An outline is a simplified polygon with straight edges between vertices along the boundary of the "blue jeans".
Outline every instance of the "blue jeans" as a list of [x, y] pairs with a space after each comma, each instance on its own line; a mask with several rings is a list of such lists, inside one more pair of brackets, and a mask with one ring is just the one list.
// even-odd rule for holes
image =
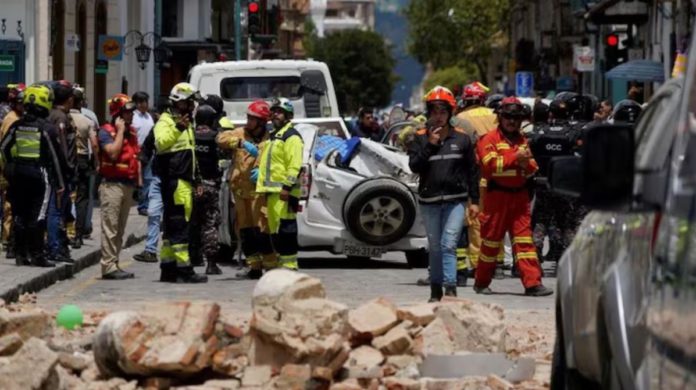
[[143, 185], [140, 191], [139, 198], [140, 199], [137, 207], [139, 211], [148, 210], [149, 206], [149, 191], [153, 177], [152, 168], [152, 163], [150, 162], [143, 167]]
[[462, 202], [448, 202], [450, 203], [421, 204], [421, 213], [425, 226], [429, 243], [429, 256], [431, 284], [450, 286], [456, 286], [456, 249], [463, 228], [466, 215], [466, 204]]
[[150, 185], [148, 197], [148, 232], [146, 242], [145, 251], [152, 253], [157, 253], [158, 243], [160, 232], [160, 228], [163, 210], [163, 205], [160, 185], [161, 181], [159, 177], [153, 175]]
[[59, 254], [62, 247], [67, 246], [67, 237], [65, 229], [65, 223], [72, 208], [70, 196], [70, 189], [66, 188], [61, 197], [60, 208], [58, 208], [56, 203], [57, 197], [55, 190], [52, 190], [49, 202], [47, 216], [47, 240], [49, 255], [54, 256]]

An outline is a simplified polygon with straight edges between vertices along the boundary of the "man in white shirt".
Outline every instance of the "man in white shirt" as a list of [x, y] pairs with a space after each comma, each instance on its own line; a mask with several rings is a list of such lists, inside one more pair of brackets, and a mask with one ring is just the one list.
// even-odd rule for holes
[[[136, 106], [132, 124], [137, 132], [138, 144], [142, 147], [144, 141], [154, 126], [154, 121], [149, 112], [149, 95], [145, 92], [139, 91], [133, 94], [132, 99]], [[152, 180], [152, 166], [151, 162], [143, 167], [143, 186], [139, 194], [138, 211], [140, 215], [147, 216], [148, 204], [148, 195], [150, 184]]]

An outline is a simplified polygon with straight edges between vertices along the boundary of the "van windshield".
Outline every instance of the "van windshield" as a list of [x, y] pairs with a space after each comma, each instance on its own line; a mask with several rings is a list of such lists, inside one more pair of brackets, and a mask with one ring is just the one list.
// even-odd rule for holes
[[291, 99], [297, 99], [301, 97], [301, 82], [300, 77], [292, 76], [266, 76], [262, 77], [238, 77], [224, 78], [221, 82], [220, 86], [221, 96], [224, 100], [233, 101], [246, 101], [260, 98], [263, 99], [269, 99], [273, 97], [285, 97]]

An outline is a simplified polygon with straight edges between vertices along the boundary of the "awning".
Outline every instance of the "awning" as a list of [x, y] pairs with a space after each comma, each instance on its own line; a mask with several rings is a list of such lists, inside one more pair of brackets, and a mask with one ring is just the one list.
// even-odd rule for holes
[[646, 60], [633, 60], [617, 66], [610, 70], [604, 75], [608, 79], [612, 79], [633, 80], [647, 82], [664, 82], [665, 78], [664, 67], [662, 63], [656, 61]]
[[[601, 0], [592, 6], [584, 13], [583, 18], [588, 21], [598, 25], [605, 24], [642, 24], [648, 21], [648, 9], [646, 4], [639, 1], [623, 3], [619, 0]], [[609, 10], [617, 5], [616, 9]]]

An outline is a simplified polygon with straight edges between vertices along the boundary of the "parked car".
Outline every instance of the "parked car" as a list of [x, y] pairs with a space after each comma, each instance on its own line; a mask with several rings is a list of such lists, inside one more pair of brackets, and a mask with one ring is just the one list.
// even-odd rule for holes
[[[346, 140], [350, 137], [341, 118], [301, 119], [294, 122], [304, 141], [304, 164], [300, 179], [302, 194], [298, 216], [298, 241], [303, 251], [329, 251], [336, 254], [343, 254], [356, 261], [380, 257], [388, 251], [404, 251], [410, 266], [427, 266], [427, 240], [416, 202], [417, 179], [408, 169], [408, 157], [399, 153], [394, 149], [370, 140], [361, 140], [346, 163], [342, 162], [335, 150], [320, 160], [315, 158], [319, 137], [330, 136]], [[233, 243], [233, 203], [228, 201], [223, 204], [223, 224], [227, 224], [229, 233], [220, 241]]]
[[585, 148], [582, 156], [557, 158], [551, 161], [549, 179], [553, 190], [577, 196], [593, 210], [584, 219], [573, 242], [559, 262], [556, 313], [557, 338], [554, 351], [551, 389], [617, 389], [694, 388], [696, 384], [696, 332], [689, 320], [696, 317], [696, 296], [693, 291], [696, 262], [695, 233], [696, 177], [696, 131], [694, 111], [696, 107], [695, 63], [693, 52], [686, 80], [671, 80], [661, 87], [644, 111], [635, 129], [625, 125], [594, 125], [586, 129], [583, 138]]

